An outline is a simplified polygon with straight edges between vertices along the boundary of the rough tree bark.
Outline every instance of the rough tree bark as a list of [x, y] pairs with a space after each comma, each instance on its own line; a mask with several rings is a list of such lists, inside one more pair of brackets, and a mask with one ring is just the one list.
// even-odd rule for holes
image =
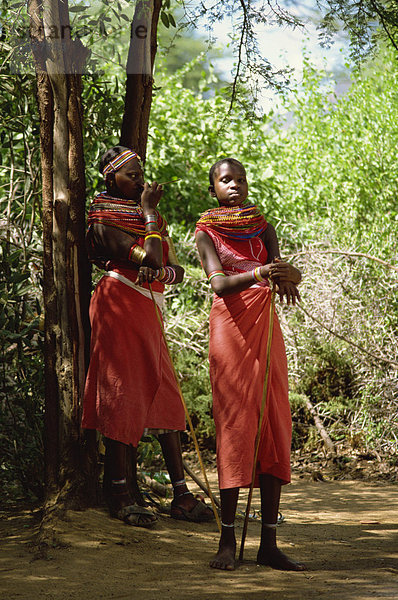
[[[80, 427], [81, 405], [88, 354], [89, 330], [88, 312], [91, 276], [84, 243], [85, 225], [85, 186], [82, 126], [81, 93], [81, 72], [87, 53], [79, 40], [72, 40], [67, 0], [29, 0], [30, 29], [37, 79], [37, 98], [39, 107], [43, 197], [43, 290], [45, 314], [45, 449], [47, 513], [53, 508], [76, 508], [96, 504], [98, 500], [97, 490], [98, 474], [95, 436], [87, 433], [84, 438]], [[156, 35], [162, 0], [137, 0], [128, 57], [125, 105], [121, 137], [122, 144], [136, 149], [144, 161], [146, 148], [153, 82], [152, 71], [157, 48]]]
[[145, 163], [149, 119], [152, 99], [153, 81], [153, 67], [157, 49], [157, 31], [159, 16], [162, 5], [162, 0], [137, 0], [134, 17], [131, 27], [130, 45], [126, 69], [127, 76], [126, 83], [125, 105], [121, 131], [120, 144], [136, 150]]
[[96, 473], [95, 444], [83, 440], [80, 425], [82, 396], [88, 352], [89, 329], [88, 310], [90, 291], [90, 269], [84, 245], [85, 223], [85, 183], [82, 134], [81, 87], [81, 70], [86, 54], [80, 42], [72, 41], [67, 2], [59, 0], [29, 0], [32, 48], [37, 76], [37, 98], [39, 107], [43, 205], [43, 290], [45, 314], [45, 453], [47, 506], [78, 507], [96, 502]]

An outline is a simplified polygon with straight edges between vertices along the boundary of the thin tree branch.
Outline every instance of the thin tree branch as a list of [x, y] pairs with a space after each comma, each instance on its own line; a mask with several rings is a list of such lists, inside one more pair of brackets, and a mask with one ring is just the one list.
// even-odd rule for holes
[[244, 46], [244, 39], [246, 34], [247, 26], [247, 12], [245, 4], [243, 0], [239, 0], [243, 11], [243, 23], [239, 45], [238, 57], [238, 61], [233, 83], [232, 88], [231, 100], [229, 108], [228, 113], [230, 113], [232, 109], [235, 97], [237, 85], [240, 73], [240, 69], [242, 62], [242, 50]]
[[296, 306], [305, 313], [308, 317], [314, 321], [321, 327], [327, 331], [334, 336], [344, 341], [348, 344], [356, 348], [361, 352], [369, 356], [376, 361], [392, 365], [398, 366], [398, 362], [387, 359], [380, 356], [375, 355], [344, 336], [334, 331], [328, 327], [307, 311], [304, 307], [300, 301]]
[[336, 254], [340, 255], [358, 257], [362, 257], [376, 262], [386, 267], [398, 272], [398, 267], [379, 258], [365, 253], [357, 252], [353, 252], [337, 250], [305, 250], [297, 253], [291, 254], [285, 257], [291, 259], [302, 255], [313, 254]]
[[380, 19], [381, 24], [391, 43], [395, 49], [397, 52], [398, 50], [398, 46], [389, 30], [382, 11], [379, 8], [378, 4], [374, 0], [370, 0], [370, 2], [374, 10]]

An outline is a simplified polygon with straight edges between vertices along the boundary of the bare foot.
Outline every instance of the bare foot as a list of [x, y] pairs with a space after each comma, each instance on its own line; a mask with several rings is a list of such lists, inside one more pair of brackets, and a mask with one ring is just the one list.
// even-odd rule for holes
[[303, 571], [308, 569], [303, 563], [296, 562], [290, 559], [281, 551], [275, 546], [266, 548], [260, 547], [257, 557], [257, 564], [261, 565], [270, 566], [270, 567], [278, 570], [297, 571]]
[[217, 553], [213, 559], [209, 562], [210, 567], [223, 570], [228, 570], [230, 571], [235, 570], [236, 566], [235, 558], [236, 548], [236, 543], [234, 529], [232, 528], [226, 531], [223, 529], [219, 544], [219, 548]]

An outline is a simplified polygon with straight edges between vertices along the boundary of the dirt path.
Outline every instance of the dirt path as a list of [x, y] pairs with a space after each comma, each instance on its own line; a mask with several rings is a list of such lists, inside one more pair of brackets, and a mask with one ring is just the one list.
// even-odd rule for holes
[[[136, 529], [111, 519], [101, 509], [68, 513], [68, 520], [60, 522], [58, 533], [65, 546], [51, 549], [47, 559], [38, 559], [29, 544], [34, 526], [30, 513], [1, 514], [0, 597], [4, 600], [122, 600], [294, 600], [322, 598], [326, 600], [365, 600], [377, 598], [398, 599], [398, 486], [381, 483], [370, 484], [354, 481], [309, 482], [296, 479], [284, 489], [281, 509], [286, 520], [278, 529], [280, 547], [291, 556], [307, 563], [309, 570], [304, 573], [287, 573], [256, 566], [255, 561], [260, 525], [258, 521], [250, 521], [244, 562], [233, 574], [211, 570], [206, 564], [217, 548], [218, 534], [215, 524], [187, 524], [162, 516], [153, 530]], [[238, 537], [241, 532], [243, 521], [238, 521]], [[254, 496], [254, 508], [258, 507], [258, 497]], [[244, 494], [239, 507], [244, 508]]]

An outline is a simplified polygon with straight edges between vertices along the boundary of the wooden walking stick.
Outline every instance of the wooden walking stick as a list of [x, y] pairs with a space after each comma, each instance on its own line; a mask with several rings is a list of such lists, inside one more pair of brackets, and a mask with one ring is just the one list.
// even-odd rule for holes
[[163, 325], [158, 306], [154, 297], [151, 284], [149, 284], [149, 288], [157, 317], [161, 330], [162, 334], [173, 370], [181, 401], [184, 409], [185, 414], [193, 440], [195, 448], [204, 478], [207, 488], [207, 494], [211, 501], [212, 507], [219, 531], [221, 534], [221, 522], [218, 514], [214, 497], [211, 491], [206, 472], [193, 426], [179, 382], [177, 374], [172, 360]]
[[266, 364], [264, 380], [262, 400], [260, 410], [257, 434], [255, 441], [255, 447], [251, 483], [248, 496], [242, 535], [239, 556], [239, 561], [243, 560], [244, 547], [248, 525], [251, 503], [253, 492], [257, 460], [262, 429], [267, 398], [269, 373], [270, 369], [271, 348], [273, 333], [274, 310], [275, 302], [275, 289], [273, 285], [271, 293], [270, 308], [268, 334], [266, 353]]

